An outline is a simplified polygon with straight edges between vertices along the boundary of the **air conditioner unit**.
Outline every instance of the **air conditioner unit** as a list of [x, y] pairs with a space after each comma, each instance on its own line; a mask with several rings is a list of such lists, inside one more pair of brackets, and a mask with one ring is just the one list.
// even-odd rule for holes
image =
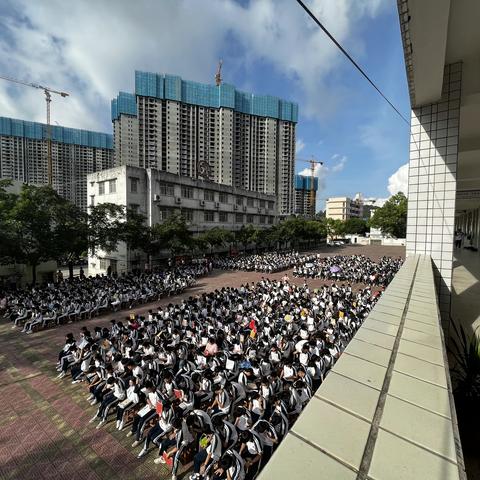
[[157, 194], [155, 194], [154, 197], [154, 201], [158, 202], [161, 201], [161, 196]]
[[205, 200], [200, 200], [200, 206], [203, 206], [201, 207], [205, 206]]
[[215, 208], [219, 208], [220, 204], [219, 202], [215, 202]]
[[181, 198], [180, 197], [176, 197], [175, 199], [175, 203], [178, 204], [182, 203], [181, 202]]

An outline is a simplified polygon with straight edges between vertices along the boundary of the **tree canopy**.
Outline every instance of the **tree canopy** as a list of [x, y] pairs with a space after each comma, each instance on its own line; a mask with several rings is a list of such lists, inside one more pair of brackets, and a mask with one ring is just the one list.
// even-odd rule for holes
[[370, 220], [370, 226], [381, 229], [382, 234], [391, 236], [397, 238], [406, 238], [407, 212], [407, 207], [408, 201], [405, 195], [401, 191], [388, 200], [383, 207], [376, 209], [373, 216]]

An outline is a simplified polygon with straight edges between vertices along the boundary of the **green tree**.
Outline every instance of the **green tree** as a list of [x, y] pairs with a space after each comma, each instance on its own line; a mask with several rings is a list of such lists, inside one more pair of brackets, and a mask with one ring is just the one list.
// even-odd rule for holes
[[54, 211], [61, 199], [50, 186], [38, 187], [25, 184], [17, 200], [9, 212], [7, 222], [15, 243], [14, 258], [16, 262], [29, 265], [32, 269], [32, 280], [35, 285], [37, 266], [42, 262], [58, 258], [60, 251], [60, 246], [56, 243], [57, 237]]
[[344, 230], [346, 234], [353, 234], [364, 235], [368, 228], [366, 220], [359, 218], [352, 217], [354, 218], [347, 219], [344, 224]]
[[15, 256], [16, 244], [15, 237], [15, 233], [12, 228], [11, 219], [11, 212], [18, 198], [18, 195], [8, 192], [8, 187], [12, 185], [12, 181], [3, 179], [5, 180], [0, 180], [0, 264], [11, 263]]
[[376, 209], [374, 214], [369, 223], [371, 227], [382, 229], [382, 234], [391, 236], [397, 238], [406, 238], [407, 212], [407, 207], [408, 201], [405, 195], [401, 191], [388, 200], [383, 207]]
[[204, 232], [196, 239], [200, 246], [202, 241], [204, 245], [204, 252], [207, 248], [211, 250], [211, 249], [224, 246], [230, 244], [234, 241], [234, 234], [230, 231], [219, 227], [215, 227], [211, 229]]
[[192, 232], [189, 231], [185, 218], [180, 215], [172, 215], [161, 224], [158, 224], [154, 226], [156, 238], [158, 238], [160, 248], [169, 249], [172, 256], [187, 250], [194, 244]]
[[59, 196], [52, 208], [52, 214], [55, 227], [53, 232], [56, 258], [60, 263], [67, 263], [69, 270], [69, 278], [73, 280], [73, 271], [74, 265], [78, 263], [81, 257], [85, 257], [88, 252], [89, 240], [88, 215], [75, 205]]
[[328, 238], [332, 239], [343, 236], [345, 233], [345, 225], [343, 221], [339, 219], [326, 218], [324, 224], [326, 232]]
[[110, 203], [104, 203], [89, 207], [88, 222], [88, 243], [90, 251], [95, 254], [96, 250], [100, 249], [106, 252], [111, 252], [115, 250], [119, 242], [125, 238], [125, 228], [124, 224], [126, 219], [125, 207]]

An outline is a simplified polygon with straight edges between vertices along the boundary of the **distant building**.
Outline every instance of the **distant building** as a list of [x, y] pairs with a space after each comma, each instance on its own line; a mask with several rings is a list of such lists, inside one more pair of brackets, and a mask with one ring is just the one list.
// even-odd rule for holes
[[387, 199], [383, 198], [379, 198], [369, 197], [371, 198], [367, 198], [363, 199], [363, 219], [365, 220], [369, 220], [373, 214], [376, 209], [383, 207]]
[[277, 196], [279, 213], [287, 216], [294, 212], [294, 186], [295, 132], [298, 115], [298, 105], [269, 95], [256, 95], [236, 90], [234, 86], [224, 83], [218, 86], [187, 81], [177, 76], [135, 71], [135, 94], [120, 92], [111, 105], [115, 150], [115, 165], [129, 165], [148, 168], [194, 178], [207, 178], [218, 183]]
[[363, 200], [361, 194], [357, 194], [354, 199], [347, 197], [332, 197], [327, 199], [326, 204], [326, 218], [338, 219], [344, 221], [350, 218], [363, 218]]
[[[269, 227], [276, 223], [278, 214], [275, 196], [236, 188], [207, 181], [181, 176], [151, 168], [146, 169], [138, 167], [121, 166], [88, 175], [88, 193], [90, 206], [107, 202], [126, 206], [146, 216], [148, 225], [152, 226], [165, 220], [175, 214], [180, 214], [186, 219], [192, 232], [201, 232], [216, 227], [222, 227], [231, 231], [240, 229], [243, 225], [252, 224], [260, 228]], [[137, 252], [128, 251], [125, 244], [120, 244], [116, 252], [111, 253], [97, 252], [96, 256], [89, 257], [88, 274], [105, 273], [110, 265], [113, 271], [121, 272], [136, 268], [143, 268], [146, 258]]]
[[[53, 188], [62, 196], [86, 210], [87, 202], [86, 174], [113, 167], [113, 151], [112, 136], [108, 134], [51, 125], [53, 176]], [[47, 126], [44, 124], [8, 118], [0, 117], [0, 178], [6, 178], [30, 184], [44, 185], [48, 183], [47, 162]]]
[[313, 182], [313, 190], [312, 187], [312, 176], [295, 175], [295, 214], [305, 216], [314, 216], [316, 209], [316, 195], [318, 188], [318, 177], [314, 177]]

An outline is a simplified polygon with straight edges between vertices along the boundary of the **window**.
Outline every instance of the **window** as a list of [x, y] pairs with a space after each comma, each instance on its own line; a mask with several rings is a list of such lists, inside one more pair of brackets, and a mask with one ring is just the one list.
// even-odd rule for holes
[[98, 182], [98, 194], [100, 195], [104, 195], [105, 193], [105, 182]]
[[90, 206], [94, 206], [95, 204], [95, 195], [91, 195], [90, 198]]
[[259, 202], [259, 206], [262, 208], [265, 208], [265, 200], [260, 200]]
[[222, 203], [228, 203], [228, 194], [225, 192], [220, 192], [219, 195], [219, 202]]
[[104, 258], [100, 258], [100, 269], [105, 270], [107, 270], [108, 266], [107, 261], [108, 260]]
[[193, 210], [191, 209], [182, 209], [181, 212], [182, 217], [187, 221], [190, 222], [194, 221], [193, 220]]
[[213, 222], [214, 220], [214, 212], [212, 211], [205, 211], [204, 214], [204, 221], [207, 222]]
[[163, 207], [161, 208], [159, 208], [159, 218], [161, 221], [169, 218], [172, 212], [171, 213], [171, 209]]
[[116, 193], [116, 179], [112, 179], [114, 180], [109, 180], [109, 193]]
[[193, 188], [188, 186], [182, 186], [181, 189], [181, 196], [184, 198], [193, 198]]
[[268, 208], [269, 210], [273, 210], [274, 208], [274, 202], [272, 201], [268, 201]]
[[163, 182], [159, 182], [159, 187], [160, 195], [167, 196], [174, 196], [174, 184]]
[[254, 199], [250, 197], [248, 197], [247, 200], [247, 206], [250, 207], [254, 207], [255, 205]]
[[236, 213], [235, 216], [235, 223], [243, 223], [243, 214], [241, 213]]
[[265, 216], [261, 215], [263, 216], [260, 216], [260, 224], [265, 224]]
[[247, 224], [251, 224], [254, 223], [254, 216], [251, 214], [247, 214]]
[[129, 204], [128, 208], [130, 208], [128, 209], [134, 212], [137, 213], [139, 212], [140, 205], [136, 204]]
[[210, 190], [205, 190], [204, 193], [204, 199], [207, 201], [214, 201], [215, 197], [215, 192]]
[[243, 205], [243, 197], [239, 196], [237, 196], [236, 199], [236, 205], [240, 205], [239, 206]]
[[274, 220], [274, 217], [273, 216], [269, 216], [268, 222], [269, 224], [273, 224]]
[[131, 190], [130, 188], [131, 193], [138, 193], [139, 178], [132, 177], [130, 178]]
[[226, 223], [228, 222], [228, 213], [226, 212], [219, 212], [219, 222]]

